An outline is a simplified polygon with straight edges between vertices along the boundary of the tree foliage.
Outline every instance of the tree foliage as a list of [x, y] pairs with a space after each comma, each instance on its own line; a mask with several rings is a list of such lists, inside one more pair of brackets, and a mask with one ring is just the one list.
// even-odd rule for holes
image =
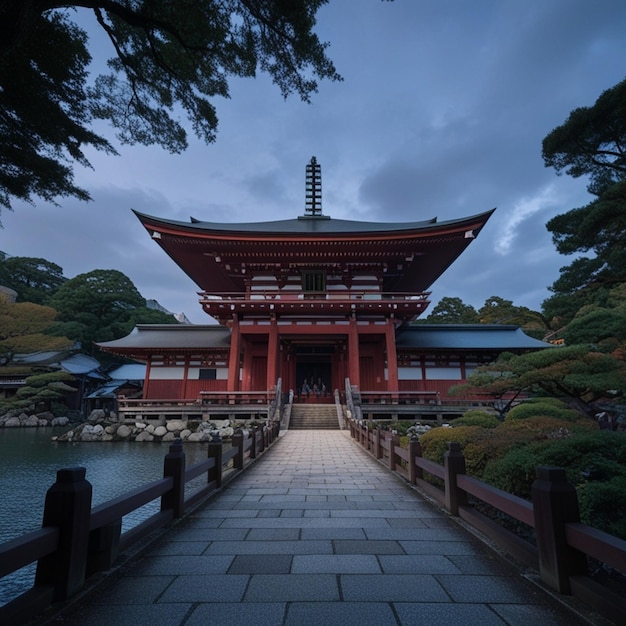
[[574, 177], [587, 176], [589, 180], [588, 191], [595, 197], [587, 206], [573, 209], [550, 220], [547, 225], [558, 251], [565, 255], [582, 255], [560, 271], [561, 275], [551, 288], [555, 295], [544, 302], [544, 313], [562, 325], [570, 321], [578, 309], [595, 302], [599, 291], [626, 282], [626, 80], [601, 94], [594, 106], [575, 109], [564, 124], [553, 130], [543, 141], [543, 157], [546, 165]]
[[30, 375], [25, 380], [25, 385], [19, 388], [15, 397], [2, 403], [3, 410], [14, 408], [37, 410], [48, 410], [53, 403], [62, 401], [66, 395], [76, 393], [76, 388], [69, 384], [75, 381], [74, 376], [63, 371], [50, 372]]
[[28, 302], [20, 303], [12, 303], [0, 297], [0, 365], [8, 365], [16, 354], [55, 350], [63, 350], [71, 347], [72, 343], [66, 336], [49, 336], [44, 333], [53, 326], [57, 313], [54, 309]]
[[21, 257], [11, 257], [0, 260], [0, 284], [16, 291], [18, 295], [18, 301], [39, 304], [45, 304], [50, 297], [66, 280], [61, 267], [51, 262], [41, 258]]
[[[84, 150], [86, 146], [114, 153], [111, 143], [88, 129], [96, 118], [111, 121], [123, 143], [158, 144], [176, 153], [187, 147], [187, 130], [177, 118], [183, 110], [195, 134], [206, 142], [214, 142], [218, 123], [214, 100], [229, 97], [229, 80], [235, 77], [254, 77], [258, 69], [269, 75], [285, 97], [294, 93], [307, 102], [320, 79], [341, 80], [326, 52], [326, 46], [314, 32], [317, 11], [327, 0], [187, 0], [178, 3], [161, 0], [92, 0], [70, 3], [51, 0], [7, 0], [0, 3], [0, 135], [4, 154], [0, 167], [0, 206], [11, 207], [11, 197], [30, 201], [34, 195], [50, 201], [61, 195], [89, 199], [88, 193], [73, 183], [72, 163], [89, 166]], [[88, 83], [88, 35], [79, 25], [75, 7], [89, 8], [110, 42], [113, 55], [108, 62], [110, 72]]]
[[[87, 66], [90, 60], [86, 47], [86, 35], [71, 22], [66, 14], [58, 12], [31, 15], [35, 7], [47, 4], [32, 1], [20, 2], [0, 2], [0, 38], [4, 43], [0, 58], [0, 141], [3, 147], [3, 157], [0, 163], [0, 206], [10, 208], [12, 197], [32, 202], [33, 195], [51, 201], [60, 196], [74, 196], [83, 200], [89, 199], [89, 194], [74, 183], [71, 163], [75, 162], [84, 166], [89, 166], [84, 150], [87, 146], [113, 153], [112, 145], [87, 128], [94, 116], [90, 109], [93, 98], [87, 94]], [[14, 26], [7, 15], [18, 4], [23, 4], [22, 10], [32, 9], [23, 20], [22, 33], [18, 40], [5, 33]], [[7, 46], [12, 39], [14, 44], [7, 50]]]
[[155, 323], [177, 323], [173, 316], [145, 308], [145, 300], [128, 277], [116, 270], [95, 270], [88, 273], [81, 274], [65, 282], [51, 298], [50, 303], [59, 313], [59, 321], [51, 328], [49, 332], [68, 336], [83, 343], [83, 349], [90, 350], [92, 342], [113, 340], [130, 332], [136, 323], [146, 322]]
[[459, 297], [443, 297], [424, 320], [425, 323], [449, 324], [467, 324], [478, 323], [479, 319], [476, 310], [470, 305], [466, 305]]
[[564, 397], [590, 414], [594, 412], [589, 404], [606, 396], [607, 390], [622, 394], [626, 392], [626, 362], [616, 356], [595, 351], [589, 346], [581, 344], [573, 346], [557, 347], [521, 355], [503, 354], [494, 363], [480, 367], [468, 377], [468, 384], [456, 386], [453, 391], [468, 394], [490, 395], [496, 400], [506, 400], [505, 411], [512, 406], [521, 394], [540, 391], [550, 396]]

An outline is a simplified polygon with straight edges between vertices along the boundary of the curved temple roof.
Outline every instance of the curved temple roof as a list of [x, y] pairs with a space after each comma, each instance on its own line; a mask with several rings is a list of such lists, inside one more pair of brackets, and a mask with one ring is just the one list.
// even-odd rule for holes
[[388, 292], [424, 292], [477, 236], [493, 212], [487, 212], [464, 218], [439, 222], [435, 219], [405, 223], [380, 223], [333, 219], [326, 216], [302, 216], [291, 220], [239, 223], [213, 223], [192, 219], [189, 223], [164, 219], [135, 212], [150, 235], [181, 268], [203, 291], [214, 294], [244, 292], [246, 270], [279, 271], [291, 268], [348, 271], [354, 268], [369, 266], [372, 271], [381, 271], [383, 278], [383, 291]]

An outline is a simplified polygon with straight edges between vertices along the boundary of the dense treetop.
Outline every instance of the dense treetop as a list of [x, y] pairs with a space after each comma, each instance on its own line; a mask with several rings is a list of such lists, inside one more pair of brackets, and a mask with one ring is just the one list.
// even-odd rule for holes
[[562, 268], [560, 276], [550, 288], [554, 295], [543, 303], [544, 314], [558, 325], [566, 325], [582, 307], [601, 303], [612, 289], [626, 282], [626, 80], [602, 93], [593, 106], [579, 108], [573, 111], [565, 122], [547, 135], [543, 142], [543, 157], [546, 165], [574, 177], [587, 176], [589, 181], [588, 190], [594, 198], [588, 205], [570, 210], [551, 219], [546, 225], [560, 254], [577, 256], [570, 264]]
[[[51, 0], [6, 0], [0, 3], [0, 141], [3, 146], [3, 158], [0, 164], [0, 206], [10, 208], [12, 199], [32, 200], [35, 196], [51, 201], [63, 195], [89, 199], [88, 192], [73, 184], [73, 163], [89, 166], [84, 150], [88, 146], [113, 153], [113, 145], [90, 129], [92, 121], [100, 119], [111, 121], [122, 143], [158, 144], [174, 153], [187, 148], [187, 129], [175, 118], [183, 110], [195, 134], [209, 143], [215, 139], [218, 122], [214, 100], [229, 97], [229, 78], [254, 76], [258, 70], [268, 73], [283, 95], [296, 94], [307, 102], [321, 79], [340, 80], [323, 44], [314, 32], [317, 11], [327, 0], [188, 0], [177, 2], [162, 0], [87, 0], [69, 3]], [[76, 8], [90, 9], [111, 43], [112, 57], [108, 60], [109, 73], [90, 80], [88, 68], [91, 58], [87, 33], [78, 25]]]

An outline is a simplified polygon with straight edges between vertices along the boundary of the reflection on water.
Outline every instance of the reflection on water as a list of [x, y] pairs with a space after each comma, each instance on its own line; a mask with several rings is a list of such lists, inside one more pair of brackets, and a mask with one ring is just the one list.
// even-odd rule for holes
[[[160, 478], [163, 472], [163, 459], [169, 448], [169, 444], [148, 442], [64, 443], [51, 442], [51, 436], [56, 433], [51, 429], [6, 429], [0, 429], [0, 543], [4, 542], [41, 527], [46, 490], [55, 482], [57, 469], [81, 466], [86, 468], [86, 477], [93, 487], [92, 506], [107, 501], [132, 489]], [[34, 565], [0, 580], [0, 605], [33, 585]], [[159, 502], [155, 501], [124, 518], [123, 530], [131, 528], [158, 510]], [[187, 444], [185, 448], [187, 467], [207, 457], [207, 444]]]

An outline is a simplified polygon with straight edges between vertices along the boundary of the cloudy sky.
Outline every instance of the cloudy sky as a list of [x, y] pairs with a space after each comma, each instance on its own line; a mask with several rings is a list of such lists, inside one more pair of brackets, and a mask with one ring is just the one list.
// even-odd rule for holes
[[[194, 323], [210, 322], [197, 304], [197, 288], [148, 236], [130, 209], [165, 218], [186, 221], [191, 217], [218, 222], [239, 222], [293, 218], [304, 213], [304, 177], [306, 164], [314, 154], [322, 166], [323, 212], [335, 218], [393, 222], [458, 218], [498, 208], [474, 243], [432, 288], [433, 305], [445, 296], [459, 298], [478, 309], [492, 294], [538, 310], [560, 268], [572, 260], [557, 254], [544, 224], [553, 216], [589, 202], [584, 180], [574, 180], [543, 167], [541, 140], [577, 107], [593, 105], [600, 93], [626, 78], [626, 3], [622, 0], [394, 0], [332, 0], [319, 12], [317, 30], [344, 81], [321, 84], [310, 105], [293, 98], [286, 101], [266, 77], [231, 82], [231, 99], [217, 102], [220, 123], [217, 142], [208, 146], [192, 139], [187, 153], [172, 156], [158, 148], [120, 146], [118, 157], [94, 153], [90, 157], [94, 170], [76, 170], [76, 181], [91, 192], [93, 203], [62, 199], [60, 208], [39, 201], [35, 206], [16, 203], [13, 212], [3, 211], [0, 250], [14, 256], [43, 257], [61, 266], [68, 278], [96, 269], [117, 269], [129, 276], [144, 297], [155, 299], [172, 312], [184, 312]], [[91, 52], [101, 64], [107, 51], [101, 37], [95, 37]]]

